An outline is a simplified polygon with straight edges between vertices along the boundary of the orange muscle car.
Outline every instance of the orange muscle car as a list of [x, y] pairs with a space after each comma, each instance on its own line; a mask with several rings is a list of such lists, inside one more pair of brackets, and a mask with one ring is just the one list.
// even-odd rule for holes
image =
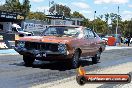
[[76, 68], [79, 66], [79, 62], [80, 58], [86, 57], [89, 58], [89, 57], [92, 58], [92, 62], [95, 63], [96, 63], [99, 61], [102, 51], [104, 51], [105, 47], [105, 43], [95, 32], [88, 28], [80, 26], [50, 26], [42, 32], [41, 36], [29, 36], [23, 37], [18, 40], [15, 41], [15, 47], [14, 49], [21, 55], [23, 55], [23, 59], [25, 63], [25, 65], [32, 65], [32, 64], [36, 58], [37, 60], [50, 61], [68, 61], [69, 65], [67, 65], [73, 67], [71, 68]]

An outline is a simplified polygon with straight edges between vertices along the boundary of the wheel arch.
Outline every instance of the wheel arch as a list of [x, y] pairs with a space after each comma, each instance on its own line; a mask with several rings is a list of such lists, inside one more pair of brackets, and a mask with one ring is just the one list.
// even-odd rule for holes
[[103, 51], [101, 46], [99, 49], [100, 53], [101, 52]]
[[75, 50], [76, 52], [76, 50], [79, 51], [79, 58], [81, 56], [82, 50], [80, 48], [76, 48]]

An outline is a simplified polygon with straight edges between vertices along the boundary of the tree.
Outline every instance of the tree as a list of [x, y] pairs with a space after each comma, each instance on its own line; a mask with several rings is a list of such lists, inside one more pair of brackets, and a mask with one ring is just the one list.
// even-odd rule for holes
[[28, 17], [27, 15], [27, 19], [32, 19], [44, 21], [46, 19], [46, 15], [42, 12], [29, 12]]
[[83, 16], [84, 15], [76, 11], [74, 11], [72, 15], [71, 13], [71, 17], [76, 18], [86, 18]]
[[106, 29], [105, 29], [107, 32], [108, 34], [109, 28], [108, 22], [110, 15], [108, 13], [106, 14], [104, 14], [106, 26]]
[[117, 29], [118, 33], [122, 33], [121, 32], [123, 29], [123, 25], [121, 23], [122, 21], [120, 20], [122, 20], [120, 15], [114, 14], [115, 13], [110, 13], [109, 15], [111, 20], [112, 30], [111, 28], [112, 33], [116, 33], [115, 32], [117, 25], [117, 17], [118, 19], [118, 31]]
[[5, 9], [4, 6], [0, 5], [0, 9], [1, 11]]
[[123, 34], [126, 38], [129, 34], [132, 38], [132, 18], [130, 21], [124, 20], [126, 21], [122, 22], [123, 26]]
[[115, 15], [114, 13], [110, 13], [110, 18], [112, 23], [114, 20], [116, 20]]
[[100, 16], [96, 18], [99, 19], [103, 20], [101, 19], [103, 19], [103, 15], [98, 15]]
[[105, 21], [108, 25], [109, 16], [108, 12], [107, 14], [103, 14], [105, 15]]
[[[70, 14], [71, 10], [68, 6], [64, 5], [66, 6], [62, 5], [56, 4], [52, 6], [49, 10], [50, 13], [52, 14], [56, 14], [63, 15], [67, 17], [70, 17]], [[57, 9], [55, 9], [55, 8], [56, 8]], [[56, 13], [55, 11], [56, 10]]]
[[30, 6], [30, 1], [28, 0], [23, 0], [23, 4], [21, 6], [21, 11], [26, 14], [26, 17], [30, 11], [31, 5]]
[[4, 5], [5, 8], [4, 9], [8, 11], [10, 11], [17, 12], [20, 6], [20, 2], [17, 0], [6, 0], [5, 4]]
[[106, 34], [107, 32], [107, 23], [99, 18], [98, 18], [94, 20], [95, 27], [95, 31], [98, 33], [101, 33]]
[[110, 12], [109, 17], [111, 20], [111, 22], [117, 21], [117, 16], [120, 23], [121, 19], [122, 20], [120, 15], [114, 14], [115, 13], [111, 13]]
[[88, 19], [85, 18], [82, 22], [82, 26], [84, 26], [92, 29], [92, 22]]
[[23, 4], [22, 2], [21, 4], [19, 0], [6, 0], [5, 4], [2, 6], [4, 8], [1, 10], [13, 12], [24, 13], [26, 17], [27, 15], [30, 11], [31, 5], [30, 6], [30, 1], [28, 0], [23, 0]]

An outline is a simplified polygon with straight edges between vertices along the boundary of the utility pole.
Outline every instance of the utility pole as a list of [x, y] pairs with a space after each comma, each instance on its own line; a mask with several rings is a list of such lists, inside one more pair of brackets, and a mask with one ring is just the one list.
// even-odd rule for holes
[[55, 14], [56, 16], [57, 12], [56, 6], [57, 8], [56, 4], [57, 5], [55, 2]]
[[95, 21], [96, 11], [94, 11], [94, 15], [93, 26], [93, 31], [95, 31]]
[[44, 10], [44, 15], [45, 13], [45, 8]]
[[50, 6], [51, 2], [49, 0], [49, 5], [48, 14], [50, 14], [50, 10], [49, 12], [50, 9]]
[[116, 32], [116, 37], [117, 39], [118, 30], [119, 18], [119, 7], [118, 5], [118, 10], [117, 17], [117, 21]]

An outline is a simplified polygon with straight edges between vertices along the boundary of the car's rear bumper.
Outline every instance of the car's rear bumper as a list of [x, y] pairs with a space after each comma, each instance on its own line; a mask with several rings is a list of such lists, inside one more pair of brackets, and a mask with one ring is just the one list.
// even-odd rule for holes
[[65, 54], [62, 54], [58, 52], [45, 51], [33, 50], [28, 50], [24, 48], [20, 48], [14, 47], [15, 52], [16, 51], [21, 55], [29, 56], [39, 60], [49, 61], [53, 61], [64, 60], [71, 59], [72, 58], [72, 54], [67, 54], [69, 55]]

